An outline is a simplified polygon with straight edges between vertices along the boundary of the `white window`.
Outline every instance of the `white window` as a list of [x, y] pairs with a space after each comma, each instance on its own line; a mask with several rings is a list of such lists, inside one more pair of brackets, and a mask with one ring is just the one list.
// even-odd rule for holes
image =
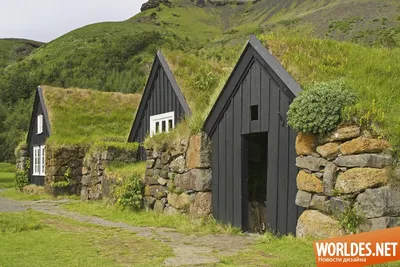
[[33, 175], [40, 175], [40, 169], [39, 171], [40, 163], [40, 148], [39, 146], [35, 146], [34, 148], [33, 146]]
[[151, 136], [157, 133], [168, 132], [172, 129], [173, 129], [175, 125], [174, 116], [174, 112], [167, 112], [169, 113], [157, 114], [159, 115], [150, 116], [150, 136]]
[[45, 146], [36, 146], [34, 147], [33, 148], [33, 175], [42, 176], [46, 175], [45, 174]]
[[45, 147], [44, 145], [40, 147], [40, 175], [44, 176], [45, 174]]
[[37, 134], [39, 134], [43, 133], [43, 115], [38, 115], [37, 120]]

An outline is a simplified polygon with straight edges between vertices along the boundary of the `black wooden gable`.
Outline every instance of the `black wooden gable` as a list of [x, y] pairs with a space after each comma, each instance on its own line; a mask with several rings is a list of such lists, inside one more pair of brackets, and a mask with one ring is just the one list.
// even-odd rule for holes
[[[191, 111], [180, 89], [166, 60], [160, 51], [156, 55], [141, 101], [139, 105], [131, 131], [128, 140], [130, 142], [143, 142], [149, 132], [150, 124], [150, 116], [161, 114], [174, 111], [175, 113], [175, 125], [179, 123], [186, 115], [190, 115]], [[139, 155], [139, 159], [145, 159], [145, 154], [143, 148], [140, 148]]]
[[[271, 82], [270, 86], [278, 86], [286, 96], [292, 101], [302, 90], [300, 86], [293, 78], [255, 36], [252, 36], [248, 42], [243, 52], [223, 89], [222, 90], [204, 124], [204, 131], [211, 135], [214, 131], [220, 117], [229, 105], [235, 94], [240, 88], [243, 83], [251, 83], [251, 75], [261, 75], [263, 80], [262, 72], [266, 72], [271, 79], [264, 82]], [[248, 105], [252, 105], [264, 100], [265, 95], [260, 92], [262, 89], [260, 83], [256, 86], [251, 86], [253, 95], [243, 94], [244, 102], [250, 101]], [[265, 110], [259, 110], [260, 116], [267, 115]], [[249, 106], [249, 110], [246, 110], [245, 116], [252, 116], [249, 112], [251, 106]], [[265, 129], [266, 125], [260, 125], [261, 129]], [[249, 117], [247, 120], [252, 121]], [[252, 127], [250, 125], [245, 127]], [[261, 119], [260, 121], [266, 121]]]
[[37, 125], [37, 117], [40, 112], [43, 116], [43, 129], [46, 130], [46, 135], [50, 136], [51, 135], [51, 131], [50, 122], [47, 109], [44, 98], [42, 88], [38, 85], [36, 92], [33, 108], [31, 116], [27, 138], [27, 144], [29, 145], [32, 140], [32, 136], [37, 133], [36, 132], [35, 130]]

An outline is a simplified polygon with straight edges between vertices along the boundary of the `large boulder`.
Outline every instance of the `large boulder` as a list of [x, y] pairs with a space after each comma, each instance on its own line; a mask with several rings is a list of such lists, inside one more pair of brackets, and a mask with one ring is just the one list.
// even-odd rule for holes
[[326, 160], [322, 158], [319, 158], [311, 156], [308, 156], [304, 157], [297, 157], [296, 160], [296, 166], [303, 169], [307, 169], [311, 171], [318, 171], [322, 169], [322, 167], [326, 166], [329, 162]]
[[306, 208], [308, 208], [310, 206], [310, 202], [312, 198], [312, 194], [308, 192], [299, 190], [297, 193], [295, 201], [296, 205], [299, 206]]
[[319, 143], [324, 143], [331, 142], [348, 140], [354, 138], [359, 137], [361, 133], [360, 127], [353, 125], [348, 126], [344, 125], [345, 126], [340, 126], [333, 132], [330, 135], [323, 138], [319, 140]]
[[340, 146], [341, 153], [344, 155], [351, 155], [365, 153], [379, 153], [386, 149], [390, 147], [389, 143], [385, 140], [379, 139], [373, 139], [361, 137], [360, 137], [344, 143]]
[[312, 155], [315, 153], [316, 141], [315, 136], [311, 134], [308, 134], [302, 133], [301, 132], [297, 135], [296, 140], [295, 146], [296, 150], [296, 153], [299, 155], [303, 155], [307, 156], [308, 155]]
[[186, 173], [179, 175], [177, 175], [174, 179], [175, 186], [183, 190], [206, 191], [210, 191], [211, 189], [211, 171], [207, 169], [194, 169]]
[[200, 192], [196, 194], [194, 202], [191, 206], [190, 209], [190, 214], [197, 216], [207, 216], [211, 214], [212, 200], [212, 193], [210, 192]]
[[306, 210], [300, 217], [297, 224], [296, 232], [298, 237], [305, 237], [307, 236], [318, 239], [332, 238], [342, 236], [345, 234], [340, 227], [339, 222], [336, 220], [315, 210]]
[[209, 168], [211, 163], [211, 146], [210, 141], [208, 137], [205, 133], [201, 133], [203, 134], [195, 135], [190, 137], [189, 144], [186, 156], [186, 164], [189, 169], [200, 168]]
[[378, 168], [382, 168], [391, 164], [392, 162], [392, 158], [390, 155], [376, 154], [360, 154], [358, 155], [353, 155], [341, 156], [337, 158], [334, 162], [336, 165], [346, 167], [365, 167]]
[[143, 4], [142, 3], [141, 10], [142, 12], [146, 10], [159, 7], [160, 4], [166, 4], [166, 5], [170, 4], [170, 1], [168, 0], [149, 0], [149, 1]]
[[331, 142], [317, 147], [316, 149], [317, 153], [321, 155], [323, 157], [328, 159], [332, 159], [336, 157], [339, 153], [340, 143], [336, 142]]
[[400, 192], [394, 189], [387, 187], [380, 187], [382, 188], [371, 189], [367, 189], [364, 193], [357, 195], [357, 201], [355, 205], [356, 208], [359, 213], [367, 218], [374, 218], [384, 216], [400, 216]]
[[317, 178], [314, 174], [306, 173], [305, 171], [301, 170], [298, 175], [297, 178], [297, 188], [300, 190], [310, 192], [318, 193], [322, 193], [323, 191], [323, 184], [321, 180]]
[[387, 170], [383, 169], [367, 168], [354, 168], [349, 170], [338, 176], [335, 187], [335, 189], [344, 194], [355, 193], [364, 191], [365, 189], [379, 187], [387, 184], [388, 180]]
[[179, 194], [174, 193], [170, 193], [167, 198], [168, 202], [168, 204], [177, 209], [182, 210], [188, 210], [191, 205], [194, 201], [194, 199], [192, 196], [185, 193]]

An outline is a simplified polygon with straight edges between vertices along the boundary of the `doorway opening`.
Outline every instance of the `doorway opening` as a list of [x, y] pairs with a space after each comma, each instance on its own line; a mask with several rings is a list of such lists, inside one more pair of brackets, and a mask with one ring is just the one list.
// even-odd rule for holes
[[266, 220], [267, 216], [266, 202], [267, 198], [267, 170], [268, 148], [268, 137], [267, 133], [259, 133], [255, 134], [250, 134], [243, 137], [243, 172], [243, 202], [244, 213], [243, 224], [247, 231], [261, 233], [267, 230]]

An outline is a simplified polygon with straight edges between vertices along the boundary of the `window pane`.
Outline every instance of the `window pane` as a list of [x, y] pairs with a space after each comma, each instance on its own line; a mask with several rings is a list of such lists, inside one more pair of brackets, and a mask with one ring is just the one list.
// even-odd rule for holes
[[169, 129], [173, 129], [173, 121], [174, 120], [170, 119], [168, 121], [168, 127]]
[[166, 120], [162, 121], [162, 132], [166, 132], [166, 121], [164, 121]]
[[155, 133], [159, 133], [160, 131], [159, 127], [160, 128], [159, 122], [156, 122], [156, 126]]

